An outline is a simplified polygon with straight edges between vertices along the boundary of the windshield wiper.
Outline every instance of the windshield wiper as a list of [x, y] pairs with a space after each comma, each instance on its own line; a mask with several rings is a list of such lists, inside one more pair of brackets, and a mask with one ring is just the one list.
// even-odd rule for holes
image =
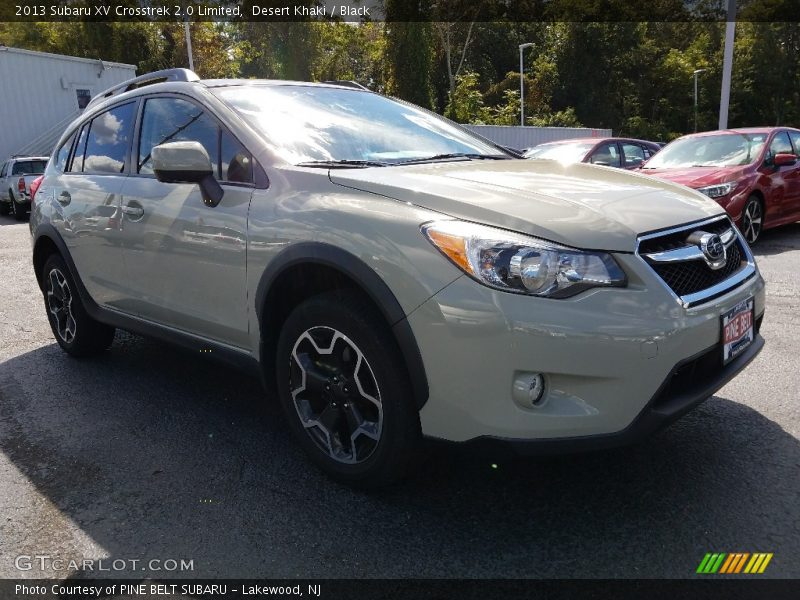
[[470, 160], [509, 160], [514, 158], [510, 156], [501, 154], [492, 154], [490, 155], [474, 153], [445, 153], [423, 158], [418, 158], [401, 161], [394, 164], [403, 165], [428, 162], [442, 160], [462, 158]]
[[355, 168], [378, 167], [384, 167], [389, 165], [389, 163], [379, 161], [367, 160], [360, 160], [343, 159], [339, 160], [329, 160], [309, 161], [299, 163], [295, 166], [330, 168]]

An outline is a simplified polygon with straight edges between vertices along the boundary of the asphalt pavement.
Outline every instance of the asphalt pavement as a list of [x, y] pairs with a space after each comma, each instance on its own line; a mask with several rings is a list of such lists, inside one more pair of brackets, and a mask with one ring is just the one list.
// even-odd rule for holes
[[[233, 369], [157, 342], [119, 332], [111, 349], [96, 360], [72, 360], [54, 343], [31, 267], [28, 226], [0, 216], [0, 577], [73, 577], [77, 575], [148, 577], [546, 577], [691, 577], [706, 552], [774, 552], [764, 576], [800, 578], [800, 223], [766, 233], [755, 254], [768, 284], [764, 351], [745, 372], [681, 421], [639, 446], [579, 456], [497, 462], [491, 456], [476, 458], [445, 450], [434, 450], [415, 477], [391, 489], [369, 494], [352, 491], [325, 478], [305, 459], [285, 428], [276, 402], [265, 396], [258, 382]], [[107, 571], [92, 572], [83, 561], [102, 559]], [[171, 569], [182, 560], [191, 562], [192, 570]]]

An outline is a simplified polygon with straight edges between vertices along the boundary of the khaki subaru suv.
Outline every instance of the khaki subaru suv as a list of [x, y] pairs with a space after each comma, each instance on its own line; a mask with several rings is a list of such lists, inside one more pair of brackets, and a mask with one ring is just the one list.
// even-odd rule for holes
[[33, 263], [56, 342], [71, 356], [86, 357], [111, 346], [116, 328], [176, 343], [241, 366], [263, 378], [267, 397], [277, 397], [300, 446], [331, 477], [354, 485], [373, 486], [392, 482], [409, 470], [425, 440], [444, 440], [485, 452], [542, 453], [604, 448], [639, 441], [702, 402], [748, 365], [763, 347], [764, 283], [747, 244], [718, 203], [683, 186], [602, 166], [526, 160], [428, 111], [351, 85], [251, 80], [201, 80], [191, 71], [171, 70], [139, 77], [97, 96], [58, 141], [32, 208]]

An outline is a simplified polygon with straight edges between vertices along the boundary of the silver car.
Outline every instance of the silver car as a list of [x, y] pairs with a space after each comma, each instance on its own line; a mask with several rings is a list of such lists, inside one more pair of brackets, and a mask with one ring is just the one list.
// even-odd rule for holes
[[532, 454], [599, 448], [638, 441], [697, 405], [741, 371], [763, 347], [764, 284], [748, 246], [719, 205], [689, 188], [607, 167], [520, 159], [451, 122], [413, 105], [348, 86], [256, 80], [200, 80], [190, 71], [172, 70], [139, 77], [98, 96], [60, 138], [32, 208], [33, 263], [56, 340], [69, 355], [85, 357], [109, 348], [117, 328], [163, 339], [239, 365], [264, 378], [267, 397], [277, 397], [301, 446], [328, 475], [354, 485], [376, 486], [398, 479], [415, 463], [425, 438]]

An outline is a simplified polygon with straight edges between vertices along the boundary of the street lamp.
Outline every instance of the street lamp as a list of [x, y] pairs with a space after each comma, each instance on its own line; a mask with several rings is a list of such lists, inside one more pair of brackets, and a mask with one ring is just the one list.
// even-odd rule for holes
[[698, 75], [701, 73], [706, 72], [706, 69], [697, 69], [693, 71], [694, 85], [694, 131], [697, 132], [698, 124], [697, 126], [698, 106]]
[[534, 46], [534, 43], [524, 43], [519, 45], [520, 73], [520, 100], [521, 120], [520, 122], [521, 126], [524, 126], [524, 82], [523, 59], [523, 53], [524, 49]]

